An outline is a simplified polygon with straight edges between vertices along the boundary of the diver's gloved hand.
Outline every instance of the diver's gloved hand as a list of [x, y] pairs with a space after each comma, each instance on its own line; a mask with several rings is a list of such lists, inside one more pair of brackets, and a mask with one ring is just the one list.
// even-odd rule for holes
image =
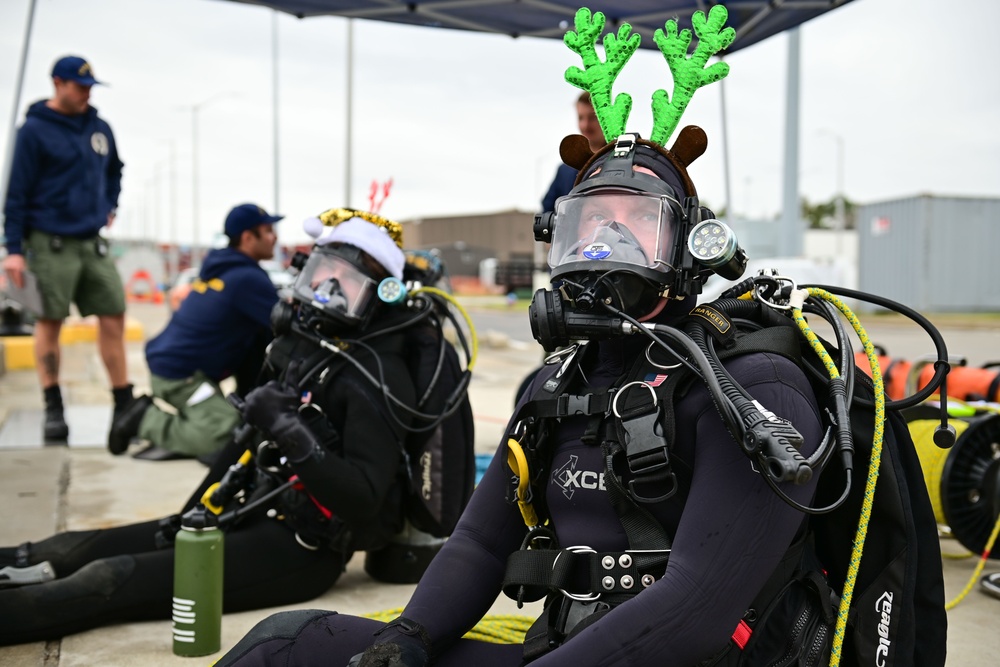
[[351, 658], [348, 667], [426, 667], [429, 663], [429, 638], [424, 627], [413, 621], [401, 617], [384, 626], [376, 634], [376, 642], [362, 653]]
[[250, 392], [247, 396], [241, 414], [246, 421], [270, 436], [290, 462], [297, 463], [321, 454], [323, 450], [317, 437], [306, 424], [299, 411], [302, 405], [301, 392], [298, 386], [298, 362], [291, 362], [282, 381], [272, 380]]

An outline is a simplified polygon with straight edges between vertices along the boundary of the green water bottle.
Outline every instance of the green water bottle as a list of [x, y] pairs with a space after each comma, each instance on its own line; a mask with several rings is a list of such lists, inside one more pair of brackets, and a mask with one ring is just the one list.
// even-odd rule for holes
[[182, 516], [181, 529], [176, 535], [175, 546], [173, 609], [173, 653], [179, 656], [192, 657], [209, 655], [220, 650], [223, 589], [223, 565], [224, 545], [223, 532], [219, 529], [217, 516], [200, 504]]

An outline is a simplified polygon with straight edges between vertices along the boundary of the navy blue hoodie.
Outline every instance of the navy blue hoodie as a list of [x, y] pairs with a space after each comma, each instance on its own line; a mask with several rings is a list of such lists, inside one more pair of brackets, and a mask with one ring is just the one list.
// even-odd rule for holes
[[58, 235], [81, 238], [92, 237], [106, 224], [109, 212], [117, 206], [121, 185], [122, 162], [119, 158], [111, 129], [92, 106], [80, 115], [67, 115], [48, 108], [43, 100], [31, 105], [24, 123], [17, 133], [6, 201], [4, 206], [6, 243], [9, 254], [21, 254], [25, 230], [37, 230]]
[[254, 259], [234, 248], [212, 250], [206, 257], [198, 279], [192, 285], [192, 289], [163, 331], [146, 344], [147, 365], [153, 374], [170, 379], [183, 379], [201, 371], [217, 382], [233, 374], [257, 341], [270, 336], [270, 313], [278, 298], [276, 289], [266, 273]]

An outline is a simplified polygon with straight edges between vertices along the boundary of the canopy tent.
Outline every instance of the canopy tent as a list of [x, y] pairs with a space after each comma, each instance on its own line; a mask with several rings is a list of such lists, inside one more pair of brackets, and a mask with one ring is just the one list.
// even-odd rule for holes
[[392, 22], [420, 26], [506, 34], [512, 37], [536, 37], [561, 39], [568, 28], [572, 27], [575, 12], [581, 6], [605, 13], [609, 30], [627, 21], [643, 38], [642, 47], [656, 49], [651, 35], [669, 19], [675, 18], [681, 27], [690, 27], [690, 16], [697, 10], [707, 11], [714, 4], [724, 4], [729, 12], [728, 25], [736, 29], [736, 39], [725, 53], [731, 53], [801, 24], [830, 10], [846, 4], [852, 0], [737, 0], [721, 3], [710, 0], [622, 0], [608, 1], [560, 0], [232, 0], [276, 9], [300, 18], [327, 15]]

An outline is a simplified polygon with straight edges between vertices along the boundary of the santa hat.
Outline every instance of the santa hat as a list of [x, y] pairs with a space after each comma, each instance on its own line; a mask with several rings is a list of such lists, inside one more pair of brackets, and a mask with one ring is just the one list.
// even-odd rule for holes
[[402, 280], [405, 257], [401, 249], [384, 229], [363, 219], [355, 217], [331, 227], [323, 225], [319, 218], [306, 219], [303, 226], [306, 232], [315, 238], [316, 245], [324, 245], [336, 242], [352, 245], [364, 251], [383, 266], [390, 275]]

